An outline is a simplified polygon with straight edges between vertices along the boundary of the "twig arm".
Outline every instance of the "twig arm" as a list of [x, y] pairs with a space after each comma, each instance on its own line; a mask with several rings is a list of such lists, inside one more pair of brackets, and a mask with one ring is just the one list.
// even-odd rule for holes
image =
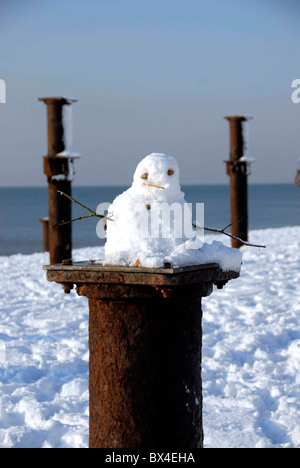
[[93, 214], [86, 216], [82, 216], [75, 219], [66, 221], [62, 221], [61, 223], [51, 226], [51, 228], [57, 228], [74, 222], [95, 217], [102, 219], [113, 220], [111, 219], [106, 216], [98, 214], [94, 211], [84, 205], [73, 198], [69, 195], [64, 192], [58, 190], [58, 191], [61, 195], [66, 197], [72, 201], [88, 211]]
[[97, 217], [101, 217], [101, 216], [96, 214], [96, 212], [87, 207], [73, 198], [69, 195], [63, 192], [58, 190], [58, 194], [59, 192], [61, 195], [66, 197], [75, 203], [87, 210], [95, 216]]
[[223, 234], [229, 237], [239, 241], [244, 245], [259, 248], [266, 248], [266, 246], [262, 245], [260, 245], [252, 244], [241, 239], [226, 232], [225, 229], [226, 229], [231, 226], [229, 225], [227, 226], [223, 229], [216, 229], [205, 227], [200, 227], [193, 223], [193, 227], [197, 229], [198, 230], [203, 229], [210, 232], [214, 232], [216, 233]]
[[[78, 218], [72, 220], [66, 221], [62, 221], [61, 223], [54, 225], [53, 225], [50, 227], [55, 229], [55, 228], [63, 226], [77, 221], [92, 218], [96, 216], [93, 214], [86, 216], [82, 217], [82, 216]], [[99, 216], [100, 218], [100, 215]]]

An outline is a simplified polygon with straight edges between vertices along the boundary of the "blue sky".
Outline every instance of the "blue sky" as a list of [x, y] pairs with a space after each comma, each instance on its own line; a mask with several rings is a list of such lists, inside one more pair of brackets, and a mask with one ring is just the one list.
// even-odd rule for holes
[[293, 182], [300, 154], [300, 106], [291, 102], [291, 82], [300, 76], [298, 53], [300, 38], [300, 5], [297, 1], [265, 0], [209, 0], [151, 0], [63, 0], [2, 0], [0, 8], [0, 78], [7, 82], [7, 104], [0, 104], [0, 147], [1, 161], [0, 186], [15, 185], [45, 185], [45, 177], [42, 171], [42, 157], [46, 152], [46, 107], [37, 101], [38, 97], [68, 95], [79, 98], [74, 107], [74, 148], [83, 155], [77, 165], [76, 185], [130, 184], [135, 167], [139, 160], [151, 152], [166, 152], [175, 156], [181, 167], [181, 183], [228, 183], [223, 162], [228, 157], [229, 137], [228, 123], [222, 118], [226, 115], [243, 114], [251, 115], [249, 152], [256, 157], [250, 182]]

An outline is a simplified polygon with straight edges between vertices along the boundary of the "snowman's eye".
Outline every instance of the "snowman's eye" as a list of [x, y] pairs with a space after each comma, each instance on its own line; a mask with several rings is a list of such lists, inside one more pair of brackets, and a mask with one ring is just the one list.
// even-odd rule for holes
[[146, 180], [148, 179], [148, 173], [144, 173], [141, 177], [141, 179]]
[[167, 173], [168, 173], [169, 177], [170, 176], [174, 174], [174, 171], [170, 169], [169, 169]]

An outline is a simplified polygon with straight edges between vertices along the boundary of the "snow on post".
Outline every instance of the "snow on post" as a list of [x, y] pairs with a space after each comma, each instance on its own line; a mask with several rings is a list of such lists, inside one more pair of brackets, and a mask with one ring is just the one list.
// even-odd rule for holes
[[[105, 265], [114, 265], [140, 266], [152, 268], [161, 268], [166, 264], [181, 267], [217, 262], [223, 270], [240, 271], [242, 257], [239, 251], [224, 246], [221, 242], [215, 241], [210, 245], [203, 243], [204, 239], [193, 226], [192, 211], [181, 190], [179, 178], [179, 167], [176, 159], [172, 156], [161, 153], [152, 153], [144, 158], [138, 165], [134, 174], [132, 186], [114, 200], [108, 211], [105, 251]], [[201, 207], [198, 223], [204, 227], [204, 211], [203, 204], [199, 203], [197, 208]]]
[[62, 119], [64, 131], [63, 136], [65, 150], [59, 153], [58, 152], [58, 156], [63, 156], [70, 157], [72, 156], [77, 157], [81, 155], [73, 150], [73, 103], [77, 101], [75, 99], [66, 97], [66, 102], [62, 109]]

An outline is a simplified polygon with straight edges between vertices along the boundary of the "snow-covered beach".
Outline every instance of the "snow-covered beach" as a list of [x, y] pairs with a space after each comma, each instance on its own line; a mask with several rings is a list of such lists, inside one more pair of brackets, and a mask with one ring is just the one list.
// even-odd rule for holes
[[[268, 245], [266, 249], [243, 247], [243, 264], [240, 278], [231, 282], [221, 291], [216, 289], [211, 296], [203, 300], [203, 352], [204, 444], [205, 448], [291, 448], [300, 447], [300, 267], [300, 227], [281, 228], [250, 231], [250, 242]], [[48, 254], [19, 255], [0, 257], [0, 277], [1, 281], [0, 302], [1, 319], [0, 326], [0, 447], [29, 448], [83, 448], [88, 446], [88, 299], [76, 296], [75, 291], [66, 296], [60, 286], [47, 282], [42, 266], [48, 263]], [[86, 248], [74, 251], [74, 260], [80, 260], [101, 257], [101, 249]], [[229, 246], [229, 240], [223, 236], [217, 238]], [[213, 240], [214, 236], [206, 236], [206, 242]]]

